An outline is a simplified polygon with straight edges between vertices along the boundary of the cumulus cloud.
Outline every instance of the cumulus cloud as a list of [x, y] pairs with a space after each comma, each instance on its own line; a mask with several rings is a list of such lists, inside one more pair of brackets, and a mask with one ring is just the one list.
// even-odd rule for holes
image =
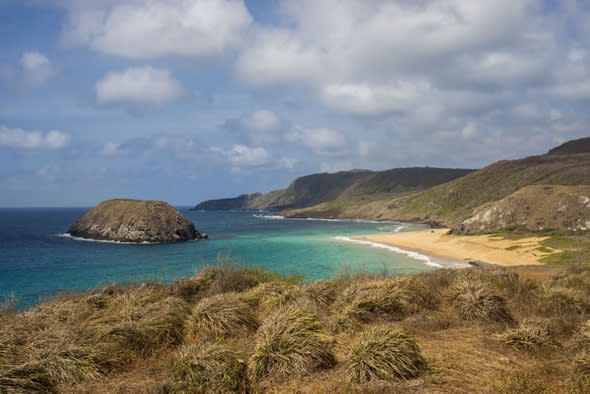
[[238, 118], [234, 118], [228, 119], [225, 123], [225, 128], [232, 132], [237, 134], [244, 139], [251, 145], [270, 145], [275, 144], [281, 141], [284, 134], [289, 128], [289, 124], [280, 118], [275, 112], [265, 109], [261, 109], [253, 112], [247, 113]]
[[117, 1], [83, 2], [71, 1], [65, 2], [70, 16], [62, 35], [64, 42], [73, 45], [83, 45], [102, 53], [132, 58], [151, 58], [163, 56], [210, 56], [222, 54], [240, 43], [243, 32], [251, 24], [252, 18], [242, 0], [121, 0]]
[[173, 77], [169, 71], [154, 68], [149, 66], [143, 67], [132, 67], [120, 72], [110, 72], [101, 80], [96, 83], [96, 99], [99, 104], [124, 104], [147, 105], [162, 105], [176, 100], [183, 96], [184, 92], [180, 82]]
[[0, 126], [0, 147], [11, 148], [25, 150], [56, 150], [64, 148], [70, 143], [71, 137], [69, 134], [56, 130], [52, 130], [47, 132], [37, 131], [28, 131], [17, 128], [9, 128], [5, 126]]
[[209, 147], [209, 153], [215, 156], [220, 157], [231, 165], [234, 171], [239, 171], [241, 167], [255, 167], [269, 164], [272, 158], [270, 153], [264, 147], [250, 147], [245, 145], [237, 144], [228, 149], [226, 149], [216, 146]]
[[21, 59], [21, 63], [23, 75], [23, 81], [26, 86], [31, 87], [39, 86], [43, 84], [53, 77], [55, 73], [53, 66], [47, 57], [42, 53], [35, 51], [28, 51], [23, 53]]
[[316, 154], [322, 156], [341, 156], [351, 153], [349, 142], [345, 135], [341, 132], [330, 128], [311, 128], [292, 132], [287, 137], [290, 142], [300, 142], [305, 146]]

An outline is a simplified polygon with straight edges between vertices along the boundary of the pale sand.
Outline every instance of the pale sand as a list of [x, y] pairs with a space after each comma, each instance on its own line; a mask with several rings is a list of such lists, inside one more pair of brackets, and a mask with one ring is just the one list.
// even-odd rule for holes
[[[490, 235], [463, 236], [457, 235], [447, 235], [448, 229], [437, 229], [412, 232], [404, 232], [389, 234], [377, 234], [354, 238], [358, 240], [364, 240], [393, 246], [431, 256], [466, 262], [475, 260], [505, 266], [530, 265], [540, 265], [539, 259], [548, 254], [537, 250], [541, 243], [547, 237], [531, 237], [515, 240], [508, 240]], [[512, 250], [505, 250], [511, 247], [516, 247]]]

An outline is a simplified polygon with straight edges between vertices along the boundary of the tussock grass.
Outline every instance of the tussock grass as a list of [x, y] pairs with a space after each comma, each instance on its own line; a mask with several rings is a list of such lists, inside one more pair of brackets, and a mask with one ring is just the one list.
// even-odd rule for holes
[[490, 283], [476, 279], [470, 280], [465, 278], [461, 278], [455, 282], [450, 291], [451, 296], [460, 317], [466, 320], [476, 320], [512, 323], [513, 319], [506, 306], [506, 300], [498, 289]]
[[316, 281], [300, 287], [296, 295], [296, 301], [302, 306], [310, 306], [310, 307], [322, 310], [326, 309], [335, 302], [338, 290], [338, 286], [336, 282], [332, 281]]
[[528, 351], [532, 351], [544, 348], [555, 348], [560, 347], [553, 337], [550, 331], [548, 322], [543, 320], [533, 319], [529, 319], [523, 321], [518, 327], [512, 328], [507, 328], [504, 333], [494, 336], [495, 339], [516, 349]]
[[223, 337], [235, 335], [246, 332], [254, 332], [258, 327], [258, 322], [249, 305], [238, 297], [235, 293], [230, 293], [226, 294], [221, 294], [203, 299], [193, 308], [190, 326], [190, 330], [193, 335], [209, 335], [215, 337]]
[[243, 391], [245, 384], [245, 364], [238, 354], [223, 344], [207, 341], [185, 346], [176, 353], [174, 363], [172, 367], [169, 388], [169, 393], [215, 393]]
[[577, 356], [575, 360], [575, 365], [576, 371], [587, 377], [590, 377], [590, 350], [586, 350]]
[[243, 295], [244, 300], [249, 304], [255, 307], [259, 307], [263, 309], [272, 311], [293, 303], [297, 300], [297, 287], [293, 285], [283, 282], [274, 282], [263, 283], [250, 290]]
[[368, 323], [374, 321], [378, 318], [384, 318], [390, 320], [401, 320], [409, 311], [413, 306], [411, 303], [412, 295], [408, 290], [401, 286], [399, 281], [389, 278], [383, 279], [368, 279], [353, 281], [344, 289], [335, 304], [336, 309], [340, 312], [342, 324], [346, 324], [346, 320], [353, 319], [364, 323]]
[[[497, 268], [487, 267], [458, 270], [441, 270], [409, 276], [391, 277], [379, 274], [365, 274], [303, 284], [298, 279], [256, 270], [217, 266], [208, 268], [191, 278], [168, 285], [150, 282], [139, 285], [115, 284], [86, 294], [66, 294], [25, 311], [0, 314], [0, 393], [45, 392], [152, 392], [332, 392], [338, 389], [378, 393], [418, 391], [480, 392], [528, 392], [534, 391], [587, 393], [590, 386], [590, 325], [587, 321], [590, 310], [590, 267], [567, 269], [563, 267]], [[540, 354], [515, 351], [506, 353], [506, 347], [490, 340], [490, 336], [518, 349], [542, 349]], [[504, 329], [495, 322], [512, 323], [512, 317], [523, 323]], [[399, 332], [403, 327], [415, 340]], [[428, 360], [428, 371], [424, 367], [424, 358]]]
[[590, 320], [587, 320], [579, 325], [574, 333], [573, 338], [573, 342], [574, 346], [578, 349], [590, 349]]
[[420, 349], [414, 339], [405, 334], [390, 327], [383, 326], [369, 329], [361, 333], [357, 340], [350, 346], [350, 364], [348, 368], [348, 375], [351, 382], [364, 384], [376, 380], [393, 381], [401, 379], [411, 379], [420, 375], [426, 369], [426, 363], [421, 354]]
[[290, 306], [277, 311], [262, 324], [256, 336], [256, 343], [254, 352], [248, 361], [248, 369], [251, 380], [255, 382], [263, 378], [267, 378], [275, 380], [281, 380], [285, 378], [306, 375], [319, 370], [332, 367], [335, 363], [335, 357], [333, 351], [333, 340], [323, 329], [321, 323], [315, 313], [295, 306]]

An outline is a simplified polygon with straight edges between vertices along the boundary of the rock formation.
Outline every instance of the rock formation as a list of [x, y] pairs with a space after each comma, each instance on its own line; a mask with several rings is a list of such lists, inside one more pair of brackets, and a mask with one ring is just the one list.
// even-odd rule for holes
[[150, 242], [174, 242], [206, 238], [206, 235], [196, 230], [192, 222], [167, 203], [160, 201], [148, 201], [125, 199], [105, 200], [93, 208], [72, 226], [67, 232], [73, 236], [87, 239], [137, 243]]
[[549, 185], [530, 185], [522, 188], [516, 192], [500, 200], [486, 204], [476, 209], [471, 217], [462, 222], [453, 232], [466, 234], [489, 233], [514, 228], [531, 231], [549, 230], [554, 229], [570, 231], [590, 231], [590, 186], [583, 185], [575, 186]]

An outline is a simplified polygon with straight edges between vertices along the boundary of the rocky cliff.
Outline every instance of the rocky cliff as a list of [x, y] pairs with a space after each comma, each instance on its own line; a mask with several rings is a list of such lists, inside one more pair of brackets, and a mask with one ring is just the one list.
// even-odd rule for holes
[[532, 185], [524, 187], [500, 200], [486, 204], [476, 209], [473, 215], [461, 223], [455, 231], [464, 234], [491, 233], [506, 229], [518, 229], [532, 231], [536, 231], [556, 229], [571, 231], [585, 231], [590, 230], [590, 186], [533, 185]]
[[73, 236], [88, 239], [138, 243], [147, 242], [174, 242], [198, 239], [206, 237], [194, 228], [193, 223], [168, 204], [161, 201], [147, 201], [124, 199], [114, 199], [102, 202], [88, 212], [69, 229], [68, 233]]

